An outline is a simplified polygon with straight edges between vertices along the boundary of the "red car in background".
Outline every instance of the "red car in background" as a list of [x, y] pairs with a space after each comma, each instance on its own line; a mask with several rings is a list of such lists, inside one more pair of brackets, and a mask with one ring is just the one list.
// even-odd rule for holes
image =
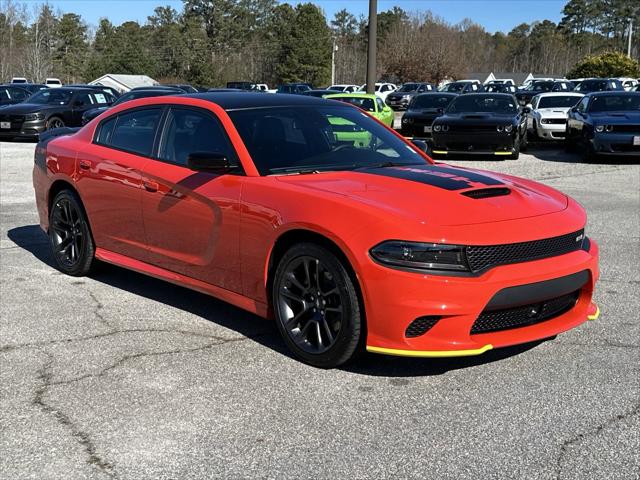
[[551, 188], [525, 179], [434, 163], [423, 151], [353, 106], [306, 96], [209, 93], [135, 100], [109, 110], [78, 131], [46, 134], [36, 148], [33, 178], [41, 227], [48, 233], [58, 269], [71, 275], [86, 275], [98, 259], [204, 292], [264, 317], [274, 317], [286, 344], [300, 359], [319, 367], [333, 367], [348, 361], [360, 350], [397, 355], [428, 357], [476, 355], [491, 349], [552, 337], [599, 315], [591, 299], [598, 274], [598, 246], [585, 235], [586, 214], [576, 201]]

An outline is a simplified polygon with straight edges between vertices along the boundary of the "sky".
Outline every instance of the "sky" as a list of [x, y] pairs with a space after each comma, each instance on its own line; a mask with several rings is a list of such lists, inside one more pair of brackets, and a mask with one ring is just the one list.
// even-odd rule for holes
[[[500, 31], [507, 32], [520, 23], [546, 19], [557, 22], [562, 18], [561, 11], [567, 0], [386, 0], [378, 0], [378, 12], [387, 10], [396, 5], [409, 12], [428, 10], [452, 23], [457, 23], [467, 18], [482, 25], [490, 32]], [[64, 13], [78, 13], [91, 25], [97, 25], [100, 17], [107, 17], [116, 25], [128, 20], [134, 20], [143, 23], [157, 6], [170, 5], [180, 12], [183, 2], [178, 0], [48, 0], [55, 10], [59, 9]], [[337, 10], [346, 8], [355, 15], [368, 14], [368, 0], [317, 0], [312, 2], [321, 7], [330, 19]], [[42, 0], [26, 0], [28, 4], [39, 4]], [[292, 4], [301, 2], [289, 0]]]

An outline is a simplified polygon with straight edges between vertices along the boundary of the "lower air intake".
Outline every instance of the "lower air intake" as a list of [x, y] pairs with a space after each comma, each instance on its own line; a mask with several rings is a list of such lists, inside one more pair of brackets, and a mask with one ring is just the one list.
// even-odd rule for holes
[[408, 326], [405, 332], [405, 337], [410, 338], [414, 338], [422, 335], [429, 331], [440, 319], [442, 317], [436, 316], [424, 316], [416, 319]]
[[527, 326], [542, 322], [556, 317], [568, 311], [574, 307], [579, 296], [580, 291], [578, 291], [539, 303], [500, 310], [490, 311], [483, 311], [473, 325], [471, 330], [471, 334], [479, 334], [504, 330]]

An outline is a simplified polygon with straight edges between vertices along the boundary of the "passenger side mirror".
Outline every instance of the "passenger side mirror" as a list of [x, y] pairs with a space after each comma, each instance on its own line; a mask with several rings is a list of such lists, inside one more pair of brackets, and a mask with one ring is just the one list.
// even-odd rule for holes
[[428, 143], [422, 140], [412, 139], [414, 140], [411, 140], [412, 144], [422, 151], [428, 155], [431, 155], [431, 150]]
[[223, 174], [231, 170], [231, 166], [226, 156], [220, 153], [214, 152], [193, 152], [187, 156], [187, 165], [189, 169], [196, 171]]
[[526, 106], [522, 108], [522, 112], [526, 114], [530, 114], [532, 110], [531, 110], [530, 106]]

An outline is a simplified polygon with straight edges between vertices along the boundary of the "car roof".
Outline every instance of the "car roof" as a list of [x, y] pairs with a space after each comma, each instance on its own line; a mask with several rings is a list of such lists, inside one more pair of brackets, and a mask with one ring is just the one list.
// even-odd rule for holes
[[326, 100], [316, 97], [304, 95], [276, 94], [250, 94], [238, 92], [208, 92], [204, 93], [182, 95], [181, 97], [193, 98], [208, 101], [215, 103], [225, 110], [229, 111], [234, 110], [249, 109], [271, 107], [301, 106], [315, 106], [327, 105]]
[[416, 96], [416, 97], [429, 96], [447, 96], [456, 97], [460, 95], [456, 92], [448, 92], [428, 91], [430, 92], [421, 93]]
[[360, 92], [352, 92], [350, 93], [340, 93], [328, 95], [326, 98], [328, 99], [335, 98], [369, 98], [373, 99], [378, 98], [377, 95]]
[[551, 97], [564, 96], [570, 96], [581, 97], [585, 95], [581, 93], [573, 91], [568, 91], [564, 92], [546, 92], [538, 94], [537, 96], [541, 98]]
[[606, 91], [588, 92], [585, 96], [589, 97], [598, 96], [639, 96], [640, 92], [620, 90], [615, 91]]

